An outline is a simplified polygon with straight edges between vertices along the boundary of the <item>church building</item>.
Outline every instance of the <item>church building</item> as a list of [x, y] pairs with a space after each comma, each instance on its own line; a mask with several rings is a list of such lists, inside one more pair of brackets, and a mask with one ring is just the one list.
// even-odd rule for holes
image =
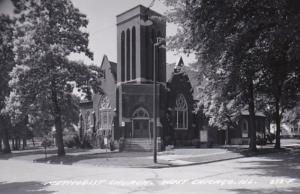
[[[154, 118], [153, 110], [156, 109], [156, 120], [158, 143], [160, 148], [164, 144], [174, 143], [177, 141], [191, 140], [197, 136], [192, 124], [193, 118], [192, 111], [194, 104], [191, 92], [191, 85], [187, 82], [188, 77], [185, 74], [182, 78], [180, 68], [184, 65], [181, 58], [176, 67], [176, 71], [172, 75], [168, 83], [166, 79], [166, 49], [162, 46], [155, 46], [158, 40], [165, 39], [166, 35], [166, 23], [160, 14], [152, 10], [141, 5], [139, 5], [117, 16], [117, 63], [109, 61], [108, 57], [104, 56], [100, 67], [104, 75], [102, 83], [103, 94], [94, 94], [92, 98], [84, 100], [80, 103], [81, 111], [80, 121], [81, 135], [89, 138], [94, 146], [99, 147], [105, 143], [103, 139], [108, 137], [119, 146], [120, 141], [126, 150], [133, 150], [137, 149], [150, 150], [152, 146]], [[155, 107], [153, 106], [154, 90], [154, 75], [156, 79], [156, 100]], [[145, 19], [151, 20], [151, 25], [145, 25]]]
[[[182, 58], [180, 58], [172, 71], [171, 75], [167, 77], [166, 50], [164, 46], [158, 46], [158, 41], [166, 38], [166, 23], [160, 14], [141, 5], [117, 15], [117, 63], [110, 61], [108, 56], [104, 56], [100, 67], [103, 74], [101, 87], [103, 92], [81, 101], [80, 106], [80, 117], [79, 136], [82, 141], [88, 142], [94, 147], [104, 147], [109, 142], [116, 147], [127, 150], [150, 151], [153, 146], [153, 127], [156, 119], [158, 149], [162, 149], [167, 145], [184, 146], [199, 146], [202, 142], [208, 145], [229, 143], [240, 144], [249, 142], [248, 116], [242, 114], [238, 122], [237, 128], [231, 129], [226, 132], [208, 126], [208, 119], [203, 117], [203, 113], [195, 112], [194, 88], [191, 84], [189, 76], [185, 70]], [[265, 118], [262, 114], [258, 120], [259, 132], [265, 136]], [[157, 99], [154, 104], [154, 93]]]

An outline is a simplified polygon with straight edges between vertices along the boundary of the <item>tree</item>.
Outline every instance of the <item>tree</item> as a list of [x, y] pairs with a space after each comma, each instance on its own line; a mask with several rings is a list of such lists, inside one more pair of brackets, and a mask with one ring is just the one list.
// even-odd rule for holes
[[256, 54], [255, 47], [255, 41], [259, 34], [263, 16], [264, 18], [263, 3], [237, 0], [221, 1], [206, 0], [200, 1], [171, 1], [166, 1], [167, 5], [175, 7], [174, 11], [169, 14], [171, 17], [171, 22], [178, 23], [182, 28], [171, 40], [171, 48], [183, 48], [183, 51], [188, 53], [195, 52], [199, 62], [204, 68], [206, 78], [213, 92], [206, 93], [209, 97], [207, 98], [216, 111], [222, 114], [225, 113], [225, 118], [229, 119], [230, 114], [226, 113], [231, 104], [247, 104], [250, 115], [250, 121], [249, 126], [251, 132], [250, 141], [250, 150], [256, 151], [255, 100], [255, 81], [257, 78], [257, 72], [260, 67], [259, 59]]
[[4, 108], [5, 104], [5, 98], [9, 93], [8, 80], [9, 82], [9, 73], [13, 67], [14, 65], [14, 59], [12, 39], [13, 33], [13, 21], [9, 17], [4, 15], [0, 15], [0, 130], [1, 130], [2, 138], [4, 146], [2, 150], [5, 154], [10, 152], [10, 147], [8, 138], [8, 131], [10, 127], [10, 122], [8, 116], [4, 114], [1, 110], [2, 109]]
[[18, 120], [26, 115], [30, 115], [37, 116], [41, 118], [46, 115], [50, 122], [53, 122], [56, 130], [56, 141], [58, 149], [58, 155], [65, 155], [63, 140], [63, 132], [64, 124], [69, 120], [65, 116], [67, 111], [73, 103], [72, 96], [72, 92], [75, 86], [79, 88], [90, 84], [96, 92], [100, 91], [100, 79], [101, 75], [99, 69], [95, 65], [87, 66], [82, 63], [68, 60], [68, 56], [72, 53], [83, 53], [92, 59], [92, 54], [88, 47], [88, 34], [83, 29], [87, 26], [88, 22], [85, 15], [75, 8], [70, 0], [43, 0], [39, 1], [31, 0], [14, 1], [18, 15], [14, 33], [14, 46], [16, 65], [10, 74], [11, 79], [9, 84], [12, 90], [7, 101], [6, 112], [8, 112], [13, 120]]
[[300, 93], [300, 71], [299, 62], [300, 62], [298, 54], [300, 51], [300, 44], [299, 35], [300, 31], [299, 27], [300, 13], [300, 5], [299, 1], [291, 0], [289, 1], [281, 1], [276, 10], [272, 10], [278, 12], [277, 17], [273, 20], [275, 24], [268, 28], [266, 28], [260, 32], [260, 36], [257, 41], [257, 47], [262, 56], [263, 66], [261, 70], [260, 82], [260, 86], [258, 90], [261, 94], [265, 95], [270, 108], [273, 113], [273, 118], [276, 124], [276, 139], [275, 148], [280, 148], [280, 129], [282, 117], [285, 111], [294, 108], [299, 101]]
[[[273, 97], [278, 102], [284, 99], [289, 103], [291, 98], [282, 98], [284, 82], [292, 95], [292, 88], [298, 88], [300, 84], [296, 85], [298, 77], [295, 72], [299, 70], [298, 60], [295, 56], [290, 61], [294, 68], [287, 68], [287, 59], [299, 53], [298, 26], [299, 19], [298, 15], [299, 9], [291, 5], [291, 3], [298, 5], [297, 1], [265, 0], [254, 1], [246, 0], [229, 0], [225, 1], [203, 0], [199, 1], [187, 0], [176, 1], [172, 0], [165, 0], [166, 4], [174, 8], [169, 14], [172, 22], [179, 24], [181, 27], [177, 34], [171, 38], [170, 43], [171, 48], [179, 48], [188, 53], [195, 52], [199, 62], [204, 68], [206, 76], [214, 92], [212, 93], [222, 97], [214, 99], [214, 95], [207, 93], [209, 97], [216, 110], [224, 110], [224, 103], [239, 99], [241, 104], [248, 104], [250, 116], [250, 129], [251, 133], [250, 142], [250, 150], [256, 150], [256, 141], [255, 110], [257, 102], [261, 95], [265, 95], [266, 99], [270, 102]], [[281, 103], [275, 103], [277, 112]], [[282, 67], [286, 65], [283, 69], [273, 64], [280, 64]], [[278, 118], [275, 120], [279, 121], [279, 114], [275, 114]], [[295, 8], [291, 12], [291, 7]]]
[[282, 120], [283, 123], [288, 123], [291, 128], [295, 130], [295, 129], [299, 130], [300, 128], [300, 108], [299, 104], [300, 106], [299, 102], [294, 108], [287, 110], [283, 113]]

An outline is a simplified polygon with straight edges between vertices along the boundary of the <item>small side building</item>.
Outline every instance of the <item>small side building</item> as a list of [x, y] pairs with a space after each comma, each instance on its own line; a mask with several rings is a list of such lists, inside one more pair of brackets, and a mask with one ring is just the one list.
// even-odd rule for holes
[[[229, 139], [229, 143], [232, 144], [249, 144], [250, 138], [249, 122], [250, 122], [249, 112], [247, 111], [242, 111], [240, 115], [237, 120], [237, 127], [230, 129], [228, 133]], [[256, 129], [256, 133], [257, 141], [261, 140], [266, 138], [266, 132], [268, 128], [269, 124], [265, 115], [261, 112], [256, 112], [255, 117]]]

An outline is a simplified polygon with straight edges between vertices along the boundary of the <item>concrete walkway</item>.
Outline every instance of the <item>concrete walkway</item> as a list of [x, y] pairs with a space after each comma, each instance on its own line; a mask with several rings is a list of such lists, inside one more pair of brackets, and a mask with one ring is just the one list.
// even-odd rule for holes
[[[192, 194], [196, 193], [213, 194], [252, 194], [257, 193], [268, 194], [272, 193], [281, 194], [299, 194], [300, 188], [300, 148], [290, 148], [290, 152], [267, 154], [251, 157], [245, 157], [237, 159], [220, 162], [213, 162], [203, 165], [198, 165], [170, 168], [162, 168], [158, 169], [148, 168], [132, 168], [109, 166], [102, 166], [96, 167], [92, 165], [52, 165], [41, 163], [34, 163], [22, 160], [11, 159], [7, 160], [0, 160], [1, 169], [0, 178], [0, 194], [97, 194], [101, 193], [110, 194], [183, 194]], [[189, 151], [195, 154], [201, 150], [191, 149]], [[183, 149], [171, 150], [180, 153], [186, 151]], [[192, 155], [189, 153], [183, 153], [183, 155]], [[113, 161], [114, 159], [109, 158], [108, 161]], [[146, 158], [149, 156], [145, 156], [141, 158]], [[181, 159], [185, 161], [187, 158]]]
[[0, 160], [20, 160], [38, 163], [56, 164], [77, 165], [122, 167], [143, 168], [159, 168], [174, 167], [195, 165], [240, 158], [252, 156], [277, 152], [289, 152], [289, 146], [296, 146], [300, 147], [300, 140], [283, 140], [282, 143], [283, 148], [279, 150], [274, 150], [273, 145], [257, 146], [259, 152], [252, 153], [247, 150], [247, 146], [225, 146], [217, 148], [189, 148], [175, 149], [158, 153], [158, 164], [153, 164], [153, 157], [151, 152], [113, 152], [103, 149], [92, 149], [88, 150], [78, 149], [66, 149], [67, 155], [63, 157], [56, 156], [56, 149], [52, 149], [48, 150], [47, 158], [45, 158], [44, 149], [19, 151], [15, 151], [11, 154], [0, 155]]

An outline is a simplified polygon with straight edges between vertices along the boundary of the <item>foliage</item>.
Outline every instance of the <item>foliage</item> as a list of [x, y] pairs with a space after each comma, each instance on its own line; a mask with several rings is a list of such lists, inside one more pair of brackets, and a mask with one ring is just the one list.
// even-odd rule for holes
[[96, 92], [100, 91], [100, 79], [101, 75], [99, 70], [95, 65], [87, 66], [82, 63], [68, 60], [68, 56], [72, 53], [83, 53], [92, 59], [92, 54], [88, 48], [88, 34], [84, 30], [88, 23], [85, 15], [75, 8], [70, 0], [42, 0], [38, 1], [32, 0], [22, 0], [20, 1], [14, 1], [18, 15], [14, 32], [14, 48], [16, 65], [10, 73], [11, 79], [9, 83], [11, 90], [9, 97], [6, 102], [6, 112], [10, 114], [14, 122], [18, 120], [26, 115], [30, 115], [32, 123], [39, 123], [41, 120], [47, 129], [55, 124], [58, 152], [59, 155], [64, 155], [62, 132], [63, 128], [68, 126], [73, 123], [77, 123], [78, 118], [74, 119], [74, 115], [78, 115], [78, 109], [76, 100], [73, 96], [73, 89], [76, 87], [80, 88], [90, 84]]
[[[299, 53], [299, 13], [300, 3], [294, 0], [287, 1], [277, 0], [227, 0], [223, 1], [207, 0], [193, 1], [195, 0], [165, 0], [165, 4], [173, 8], [169, 13], [170, 22], [176, 23], [181, 27], [176, 35], [170, 38], [169, 47], [176, 49], [180, 49], [187, 53], [195, 53], [203, 71], [206, 79], [204, 86], [202, 102], [206, 111], [211, 117], [211, 123], [222, 125], [228, 116], [235, 112], [235, 105], [247, 105], [250, 113], [250, 118], [254, 118], [255, 106], [262, 94], [269, 104], [269, 106], [274, 106], [276, 120], [280, 122], [279, 117], [276, 113], [279, 106], [283, 109], [288, 107], [296, 101], [299, 87], [299, 56], [295, 53]], [[255, 135], [255, 122], [250, 122], [252, 130]], [[263, 109], [266, 107], [258, 106]]]
[[294, 107], [294, 108], [286, 110], [285, 111], [283, 114], [282, 122], [284, 123], [288, 123], [291, 127], [292, 128], [296, 129], [300, 129], [300, 108], [299, 104]]
[[9, 73], [13, 67], [14, 65], [14, 59], [12, 39], [13, 37], [13, 25], [14, 21], [7, 16], [5, 15], [0, 15], [0, 130], [4, 145], [3, 152], [9, 153], [10, 151], [10, 147], [8, 141], [8, 131], [11, 127], [8, 116], [4, 114], [1, 110], [4, 108], [5, 104], [5, 98], [9, 93], [10, 90], [8, 86], [9, 77]]

